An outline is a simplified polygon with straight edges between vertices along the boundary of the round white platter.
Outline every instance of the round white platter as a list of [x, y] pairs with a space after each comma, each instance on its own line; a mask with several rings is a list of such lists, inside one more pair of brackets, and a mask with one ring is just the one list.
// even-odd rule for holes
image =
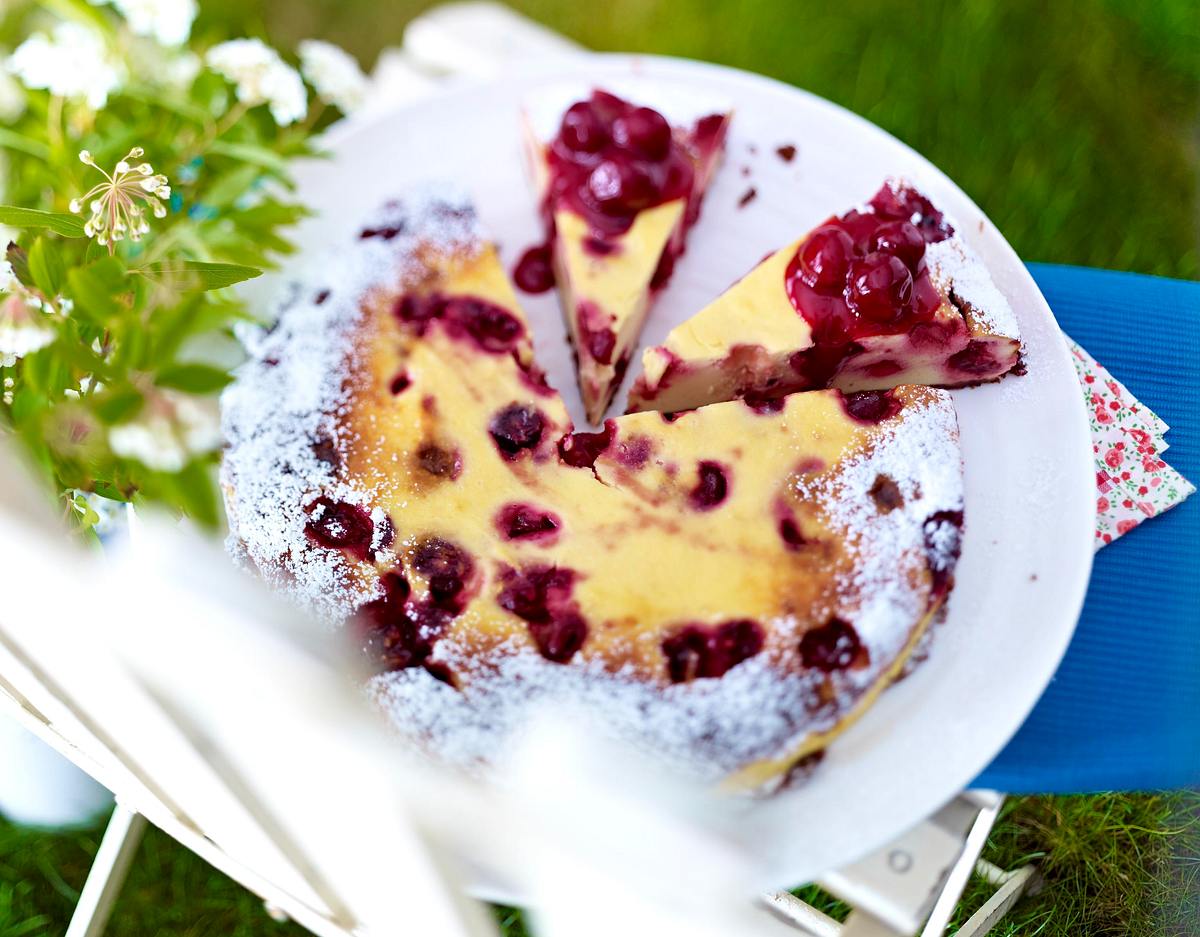
[[[444, 178], [468, 188], [509, 269], [523, 249], [541, 239], [536, 207], [522, 168], [519, 131], [519, 103], [531, 89], [550, 81], [682, 83], [736, 109], [725, 160], [668, 289], [658, 298], [642, 342], [658, 344], [672, 327], [701, 308], [770, 251], [830, 216], [868, 199], [889, 174], [909, 177], [955, 220], [1017, 312], [1025, 344], [1028, 374], [956, 393], [966, 472], [966, 535], [947, 622], [937, 629], [931, 656], [833, 744], [811, 781], [758, 803], [746, 812], [743, 834], [765, 861], [764, 887], [793, 885], [854, 860], [926, 817], [968, 785], [1013, 735], [1048, 684], [1071, 638], [1091, 568], [1094, 514], [1090, 441], [1082, 397], [1062, 334], [1030, 274], [996, 228], [955, 184], [924, 158], [865, 120], [813, 95], [763, 77], [709, 64], [653, 57], [587, 56], [574, 63], [482, 84], [460, 85], [330, 136], [331, 159], [302, 167], [298, 196], [318, 213], [299, 229], [300, 263], [320, 265], [330, 245], [346, 241], [373, 208], [410, 185]], [[584, 427], [571, 361], [555, 297], [521, 297], [533, 323], [539, 359]], [[480, 892], [505, 897], [501, 882], [480, 881]], [[790, 143], [798, 151], [788, 163], [774, 151]], [[752, 185], [757, 195], [744, 206], [739, 203]]]

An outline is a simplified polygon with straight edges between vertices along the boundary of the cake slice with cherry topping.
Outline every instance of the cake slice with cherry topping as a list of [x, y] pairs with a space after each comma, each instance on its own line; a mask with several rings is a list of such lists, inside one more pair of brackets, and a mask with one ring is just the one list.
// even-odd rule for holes
[[527, 160], [540, 203], [547, 243], [526, 253], [516, 271], [517, 285], [532, 291], [550, 286], [549, 273], [558, 284], [564, 318], [578, 358], [578, 379], [588, 420], [600, 422], [625, 372], [655, 295], [666, 285], [684, 248], [688, 231], [699, 216], [702, 198], [720, 161], [730, 115], [729, 110], [684, 90], [657, 85], [647, 85], [635, 101], [600, 89], [549, 87], [529, 98], [524, 115]]
[[765, 259], [707, 307], [671, 331], [664, 343], [643, 352], [643, 371], [630, 393], [629, 410], [679, 411], [733, 398], [772, 399], [794, 391], [833, 387], [849, 392], [887, 389], [904, 383], [956, 387], [997, 380], [1020, 366], [1021, 340], [1015, 316], [981, 261], [946, 218], [923, 194], [906, 182], [889, 180], [866, 205], [835, 217]]

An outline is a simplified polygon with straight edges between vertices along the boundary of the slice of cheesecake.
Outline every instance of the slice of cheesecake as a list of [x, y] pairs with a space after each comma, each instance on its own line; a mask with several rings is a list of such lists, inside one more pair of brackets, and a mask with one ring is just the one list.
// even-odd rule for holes
[[629, 410], [679, 411], [734, 398], [769, 399], [799, 390], [834, 387], [850, 392], [916, 384], [956, 387], [996, 380], [1020, 365], [1021, 342], [1016, 319], [979, 258], [927, 198], [906, 182], [888, 181], [866, 205], [830, 219], [795, 242], [769, 255], [710, 305], [671, 331], [664, 344], [644, 351], [642, 372], [630, 393]]
[[[551, 87], [529, 98], [524, 113], [527, 160], [540, 203], [548, 243], [526, 259], [543, 261], [547, 250], [560, 293], [563, 314], [578, 359], [578, 377], [587, 418], [595, 424], [603, 418], [636, 346], [653, 298], [667, 283], [685, 246], [688, 230], [698, 218], [703, 197], [722, 156], [730, 112], [680, 89], [649, 85], [637, 102], [603, 90]], [[517, 283], [529, 285], [519, 269]]]
[[495, 255], [466, 202], [441, 192], [391, 205], [345, 253], [332, 254], [269, 330], [250, 343], [251, 358], [222, 398], [227, 446], [222, 469], [234, 549], [273, 583], [333, 619], [346, 619], [369, 669], [368, 690], [402, 734], [435, 756], [473, 768], [495, 762], [539, 706], [574, 706], [623, 739], [709, 781], [756, 787], [781, 779], [790, 766], [847, 727], [894, 677], [950, 593], [962, 526], [962, 480], [956, 416], [948, 394], [922, 386], [853, 395], [826, 390], [750, 406], [739, 400], [680, 415], [640, 413], [607, 420], [598, 432], [572, 432], [562, 400], [542, 379], [529, 351], [529, 329]]

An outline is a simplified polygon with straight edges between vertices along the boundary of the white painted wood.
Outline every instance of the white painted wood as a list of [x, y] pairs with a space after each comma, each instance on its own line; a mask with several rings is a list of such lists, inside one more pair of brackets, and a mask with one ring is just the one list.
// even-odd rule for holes
[[839, 937], [842, 933], [842, 927], [837, 921], [788, 892], [776, 892], [764, 896], [763, 899], [773, 911], [811, 937]]
[[118, 802], [110, 819], [64, 937], [99, 937], [103, 934], [114, 904], [142, 839], [146, 822], [142, 816]]
[[957, 937], [985, 937], [995, 927], [1022, 896], [1033, 889], [1038, 879], [1038, 874], [1034, 866], [1026, 866], [1010, 873], [996, 893], [964, 923], [957, 933]]

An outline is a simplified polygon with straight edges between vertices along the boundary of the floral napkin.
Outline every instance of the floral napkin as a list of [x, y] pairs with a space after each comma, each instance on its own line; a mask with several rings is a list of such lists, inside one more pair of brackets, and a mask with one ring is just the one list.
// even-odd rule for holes
[[1166, 463], [1161, 455], [1169, 446], [1164, 437], [1169, 427], [1155, 414], [1143, 405], [1081, 346], [1067, 339], [1088, 407], [1096, 469], [1097, 503], [1095, 546], [1098, 550], [1143, 522], [1179, 504], [1197, 489]]

